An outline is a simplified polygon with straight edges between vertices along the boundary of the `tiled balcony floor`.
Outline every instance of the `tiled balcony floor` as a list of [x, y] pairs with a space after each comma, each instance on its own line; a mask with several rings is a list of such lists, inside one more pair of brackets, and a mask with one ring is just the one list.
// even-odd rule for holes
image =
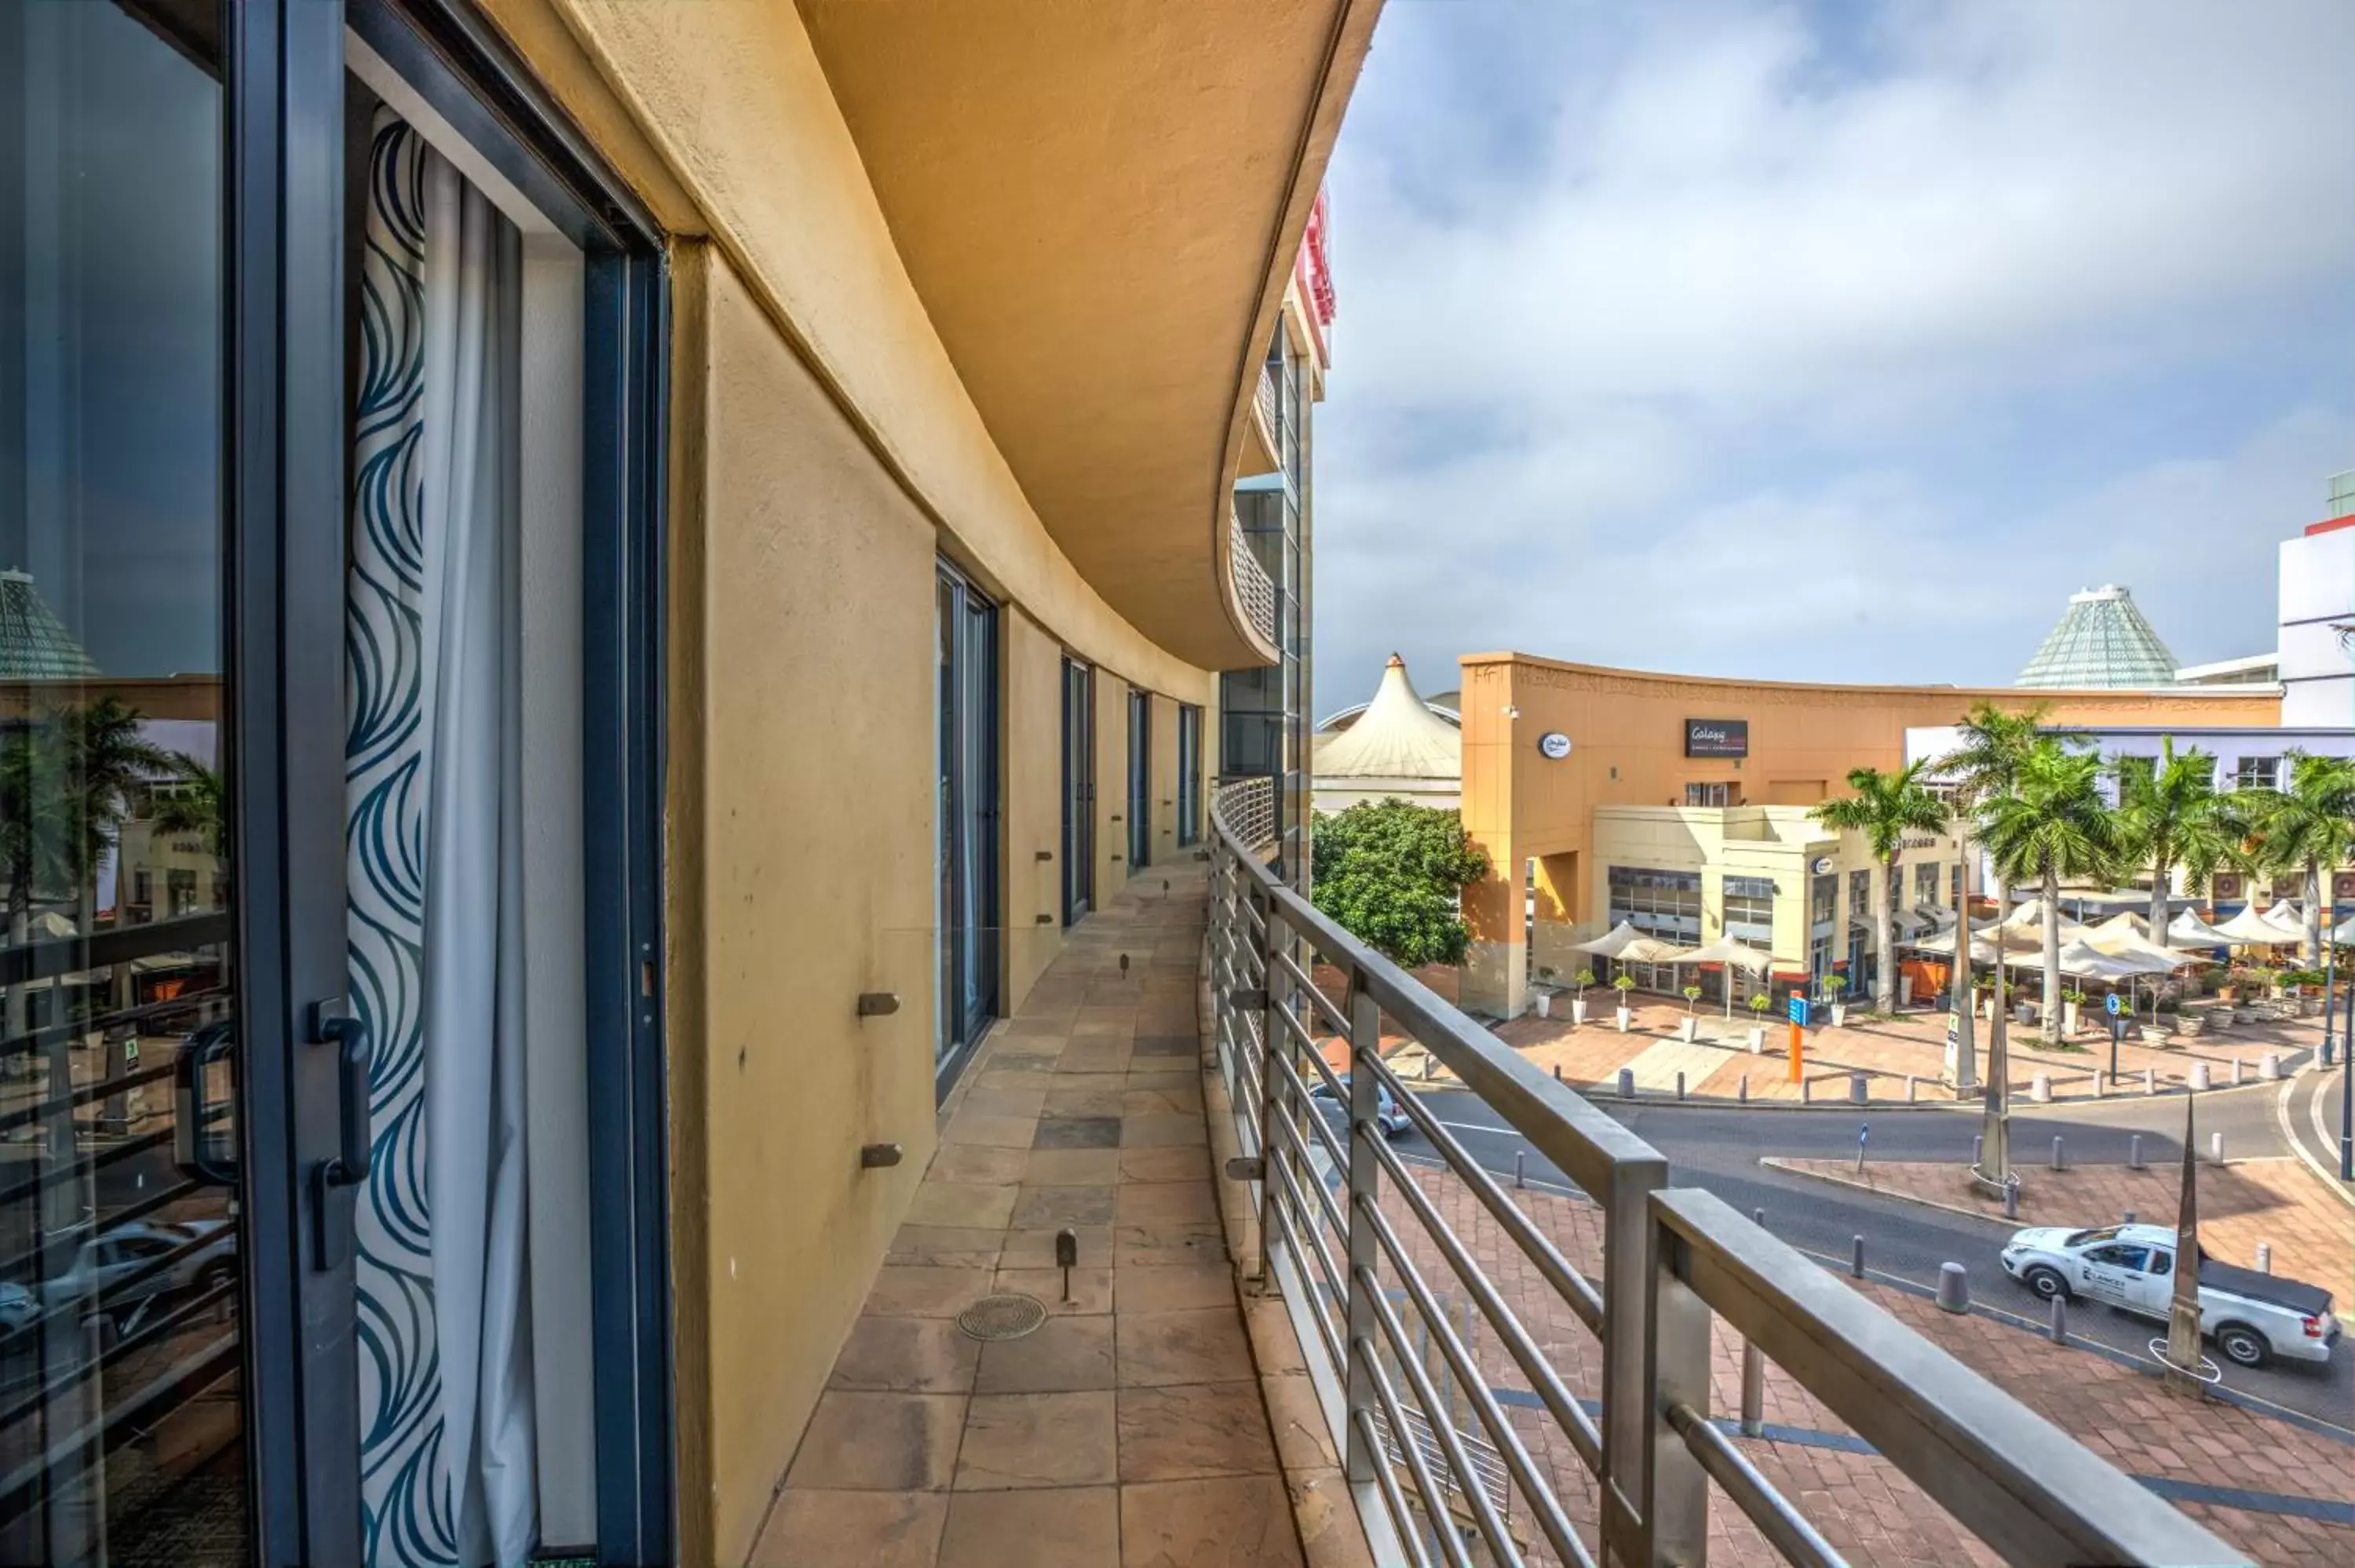
[[[1217, 1211], [1204, 1118], [1196, 995], [1203, 916], [1203, 868], [1192, 862], [1149, 873], [1080, 928], [982, 1059], [814, 1414], [753, 1558], [756, 1564], [946, 1568], [1299, 1568], [1304, 1558]], [[1025, 1339], [985, 1343], [968, 1338], [953, 1319], [968, 1303], [993, 1291], [1022, 1291], [1050, 1305], [1049, 1321]], [[1063, 1227], [1079, 1238], [1068, 1303], [1053, 1243]]]

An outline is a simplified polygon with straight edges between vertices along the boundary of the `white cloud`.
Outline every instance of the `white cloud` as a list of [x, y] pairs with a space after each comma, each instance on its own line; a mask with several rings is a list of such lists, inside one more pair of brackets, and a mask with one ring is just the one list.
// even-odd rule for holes
[[1342, 318], [1318, 449], [1320, 704], [1357, 701], [1380, 653], [1401, 645], [1426, 688], [1452, 685], [1455, 653], [1508, 645], [1566, 657], [1723, 673], [2007, 680], [2076, 586], [2126, 579], [2185, 659], [2250, 652], [2271, 630], [2272, 541], [2318, 514], [2322, 474], [2354, 461], [2344, 371], [2317, 371], [2316, 335], [2355, 327], [2355, 100], [2342, 79], [2355, 44], [2355, 5], [2339, 1], [1971, 0], [1833, 9], [1712, 1], [1669, 6], [1392, 5], [1334, 165]]

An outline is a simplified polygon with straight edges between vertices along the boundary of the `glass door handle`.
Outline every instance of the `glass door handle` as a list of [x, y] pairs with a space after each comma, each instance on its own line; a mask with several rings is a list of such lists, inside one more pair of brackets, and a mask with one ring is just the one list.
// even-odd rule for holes
[[215, 1157], [210, 1123], [229, 1114], [229, 1100], [208, 1101], [204, 1091], [207, 1070], [216, 1062], [228, 1061], [234, 1078], [235, 1024], [229, 1021], [204, 1026], [186, 1040], [175, 1064], [175, 1162], [188, 1179], [207, 1185], [234, 1186], [240, 1176], [235, 1160]]
[[369, 1102], [371, 1044], [368, 1027], [340, 998], [313, 1006], [311, 1036], [314, 1044], [335, 1046], [339, 1122], [337, 1153], [313, 1166], [311, 1189], [316, 1268], [322, 1272], [336, 1269], [350, 1258], [353, 1249], [357, 1195], [348, 1192], [366, 1179], [372, 1166], [372, 1132]]

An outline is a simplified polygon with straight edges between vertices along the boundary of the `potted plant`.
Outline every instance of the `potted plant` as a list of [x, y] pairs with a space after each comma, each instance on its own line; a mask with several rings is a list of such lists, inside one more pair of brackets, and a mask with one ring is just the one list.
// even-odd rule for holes
[[1540, 1018], [1550, 1018], [1556, 970], [1550, 966], [1540, 966], [1536, 971], [1540, 988], [1534, 994], [1536, 1011]]
[[1688, 1010], [1686, 1016], [1679, 1022], [1679, 1034], [1684, 1041], [1690, 1043], [1697, 1038], [1697, 1003], [1702, 994], [1702, 989], [1699, 984], [1689, 983], [1681, 988], [1681, 993], [1687, 1001]]
[[1583, 993], [1588, 987], [1596, 983], [1596, 977], [1592, 968], [1581, 968], [1574, 980], [1577, 990], [1572, 1005], [1572, 1016], [1574, 1024], [1582, 1025], [1586, 1019], [1586, 1005]]
[[1994, 980], [1991, 975], [1981, 974], [1974, 976], [1972, 981], [1976, 1008], [1981, 1017], [1991, 1021], [1993, 1016], [1993, 1001]]
[[2073, 986], [2064, 990], [2062, 994], [2063, 1008], [2063, 1036], [2073, 1036], [2079, 1030], [2083, 1006], [2087, 998], [2080, 988]]
[[1773, 1000], [1770, 994], [1763, 991], [1754, 993], [1749, 998], [1748, 1006], [1758, 1022], [1748, 1030], [1748, 1046], [1751, 1054], [1764, 1054], [1766, 1033], [1765, 1018], [1773, 1008]]
[[1615, 1015], [1618, 1032], [1625, 1033], [1630, 1030], [1632, 1015], [1628, 1001], [1629, 993], [1636, 988], [1636, 982], [1632, 975], [1623, 972], [1612, 980], [1611, 985], [1620, 994]]
[[1842, 998], [1848, 984], [1848, 979], [1844, 974], [1834, 972], [1825, 976], [1822, 981], [1823, 988], [1829, 995], [1833, 1026], [1837, 1028], [1845, 1026], [1847, 1009]]

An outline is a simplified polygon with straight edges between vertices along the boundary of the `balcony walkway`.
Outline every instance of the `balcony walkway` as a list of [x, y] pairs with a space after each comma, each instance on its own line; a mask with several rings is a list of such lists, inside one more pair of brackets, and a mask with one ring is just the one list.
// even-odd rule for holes
[[[1314, 1404], [1275, 1442], [1218, 1214], [1204, 1119], [1197, 1002], [1204, 916], [1204, 867], [1190, 860], [1151, 871], [1082, 925], [982, 1058], [808, 1426], [753, 1563], [878, 1568], [1303, 1568], [1284, 1464], [1301, 1466], [1296, 1486], [1333, 1462]], [[956, 1315], [992, 1292], [1021, 1292], [1049, 1305], [1046, 1323], [1024, 1338], [982, 1343], [961, 1330]], [[1053, 1244], [1064, 1227], [1079, 1241], [1067, 1304]]]

